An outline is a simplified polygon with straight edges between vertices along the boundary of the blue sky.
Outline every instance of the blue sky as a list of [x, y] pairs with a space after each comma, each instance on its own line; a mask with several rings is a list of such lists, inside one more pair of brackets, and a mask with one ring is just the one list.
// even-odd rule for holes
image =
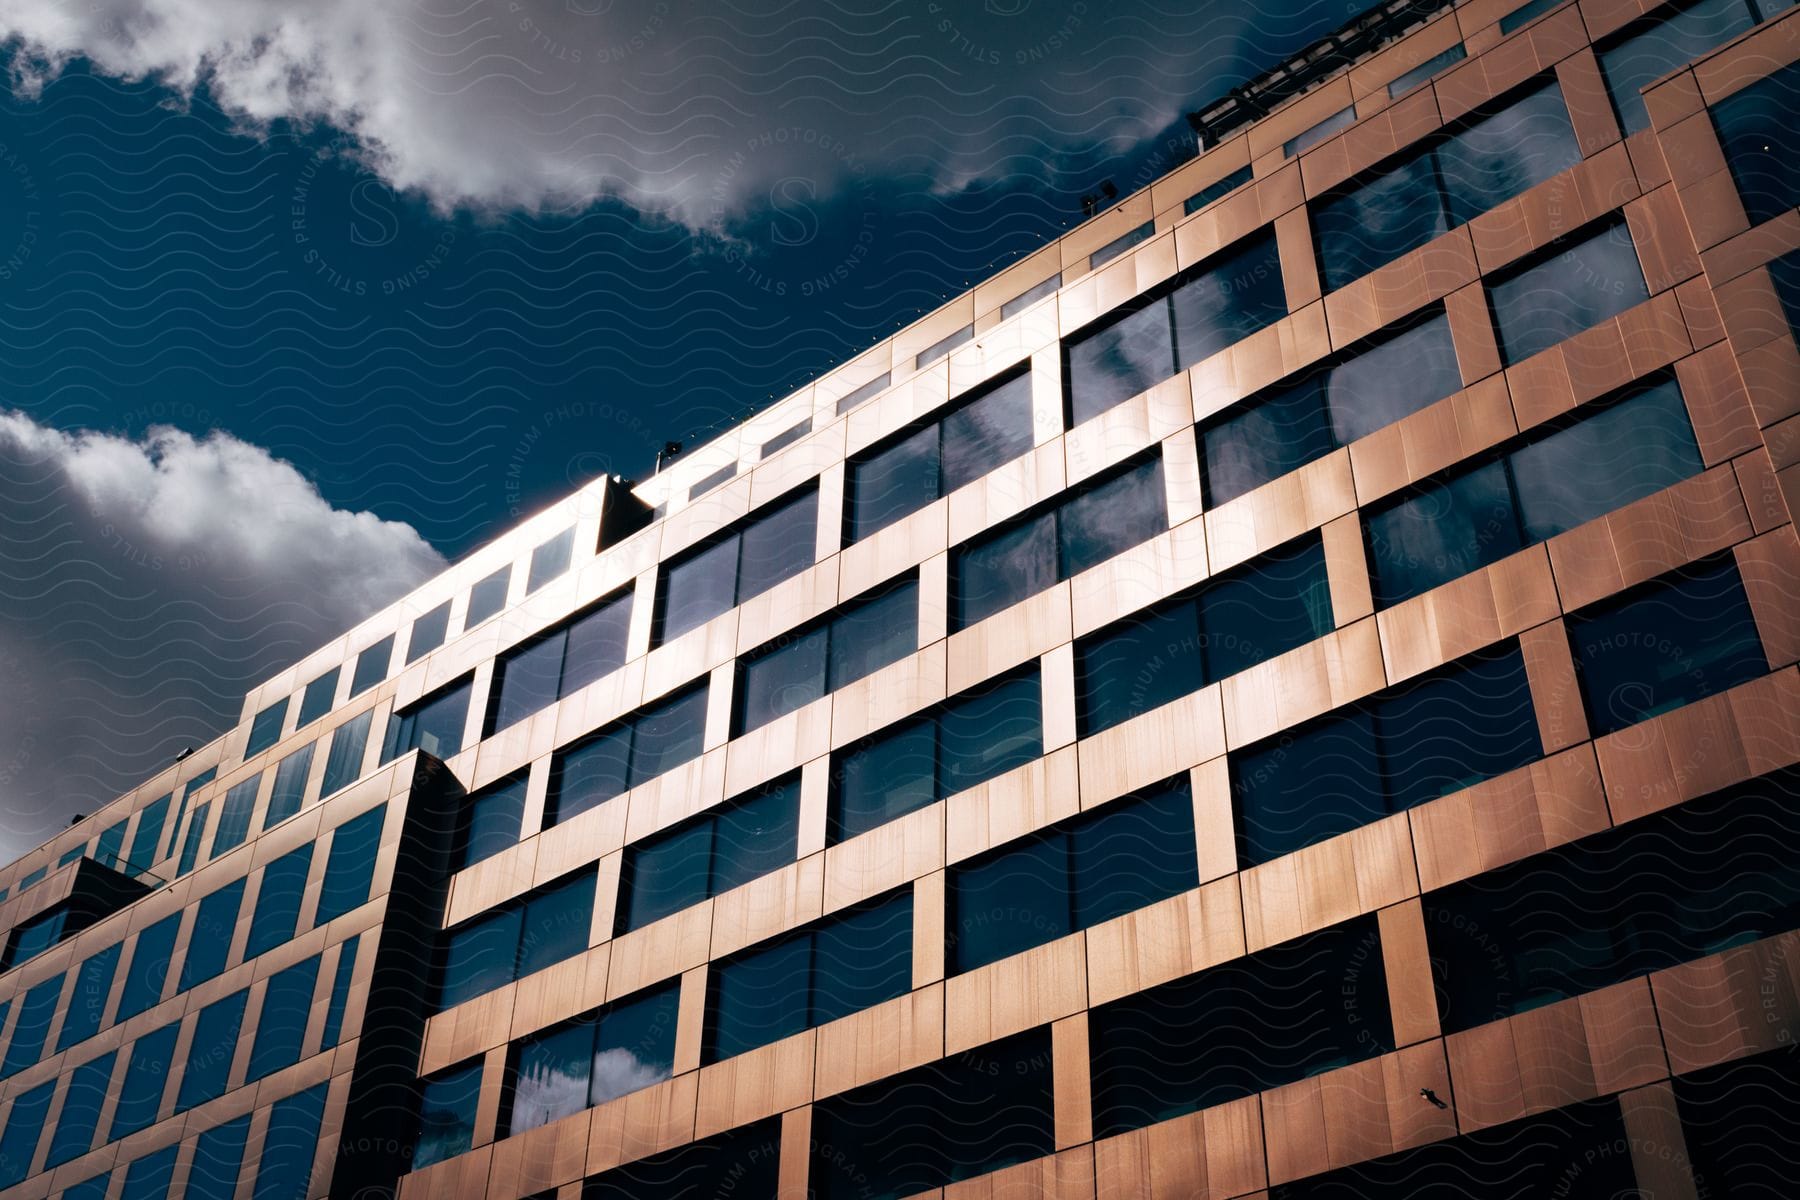
[[830, 368], [1080, 220], [1079, 197], [1109, 178], [1126, 194], [1186, 158], [1191, 142], [1179, 115], [1357, 11], [1300, 0], [1285, 10], [1060, 0], [680, 7], [663, 0], [246, 0], [195, 9], [166, 0], [102, 0], [0, 18], [12, 79], [0, 111], [0, 547], [12, 564], [0, 600], [0, 810], [8, 814], [0, 857], [24, 850], [228, 725], [246, 689], [539, 505], [602, 471], [642, 478], [662, 442], [733, 421]]

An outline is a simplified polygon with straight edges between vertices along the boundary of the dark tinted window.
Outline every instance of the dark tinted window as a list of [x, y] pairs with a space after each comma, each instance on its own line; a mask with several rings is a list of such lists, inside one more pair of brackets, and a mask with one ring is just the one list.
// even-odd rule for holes
[[1744, 0], [1699, 0], [1664, 16], [1599, 53], [1599, 60], [1606, 85], [1624, 132], [1630, 134], [1649, 128], [1650, 122], [1641, 92], [1643, 88], [1750, 28], [1755, 19]]
[[514, 1135], [633, 1092], [669, 1077], [672, 1071], [679, 984], [670, 984], [614, 1003], [577, 1020], [521, 1041], [515, 1051], [506, 1133]]
[[412, 625], [408, 643], [407, 662], [411, 663], [444, 643], [447, 633], [451, 602], [446, 601], [435, 608], [415, 619]]
[[213, 858], [241, 844], [247, 836], [261, 778], [259, 773], [227, 789], [222, 803], [220, 817], [214, 832], [209, 858]]
[[386, 805], [380, 805], [340, 825], [332, 832], [330, 847], [314, 920], [314, 926], [321, 926], [360, 906], [368, 899], [376, 857], [386, 816]]
[[1625, 824], [1424, 895], [1424, 922], [1445, 1033], [1453, 1033], [1788, 930], [1800, 923], [1800, 872], [1789, 849], [1800, 832], [1800, 780], [1790, 771], [1756, 780]]
[[1287, 314], [1273, 227], [1266, 227], [1205, 262], [1169, 290], [1065, 342], [1069, 403], [1074, 424], [1080, 424]]
[[309, 683], [305, 688], [297, 720], [297, 728], [303, 727], [327, 713], [332, 707], [341, 670], [334, 667]]
[[176, 1112], [183, 1111], [216, 1098], [224, 1093], [238, 1041], [248, 997], [248, 989], [242, 989], [201, 1009], [195, 1021], [188, 1057], [178, 1090]]
[[951, 551], [951, 585], [954, 628], [966, 628], [1126, 550], [1167, 529], [1167, 508], [1160, 453], [1083, 485], [1060, 498], [1055, 505], [978, 537]]
[[912, 987], [912, 895], [910, 889], [843, 913], [715, 962], [708, 972], [708, 1016], [705, 1060], [714, 1063], [904, 994]]
[[333, 732], [320, 791], [320, 799], [331, 796], [360, 777], [373, 715], [372, 709], [347, 721]]
[[657, 642], [673, 639], [813, 565], [817, 542], [817, 488], [812, 486], [758, 511], [722, 536], [663, 565], [658, 592]]
[[134, 877], [147, 870], [155, 860], [171, 801], [173, 795], [165, 795], [152, 802], [140, 812], [136, 829], [133, 834], [124, 869], [127, 874]]
[[387, 676], [391, 662], [395, 636], [390, 634], [360, 652], [357, 659], [349, 697], [359, 695], [384, 680]]
[[1184, 203], [1184, 214], [1191, 214], [1198, 211], [1250, 181], [1253, 176], [1252, 167], [1246, 166], [1240, 168], [1191, 196]]
[[1117, 799], [1082, 817], [1055, 825], [950, 869], [947, 878], [949, 965], [952, 975], [971, 970], [1198, 886], [1198, 873], [1192, 798], [1185, 775], [1141, 794]]
[[528, 575], [527, 594], [534, 592], [543, 585], [565, 573], [570, 565], [573, 545], [574, 530], [572, 526], [537, 546], [532, 553]]
[[1206, 503], [1213, 508], [1328, 454], [1336, 445], [1324, 401], [1323, 378], [1315, 377], [1279, 389], [1201, 430], [1205, 470]]
[[[119, 1200], [166, 1200], [173, 1177], [175, 1164], [180, 1148], [179, 1143], [134, 1160], [127, 1170]], [[103, 1200], [103, 1191], [95, 1196], [95, 1200]]]
[[1248, 868], [1534, 761], [1542, 753], [1527, 678], [1516, 644], [1499, 653], [1472, 657], [1232, 754], [1229, 763], [1242, 865]]
[[1577, 163], [1581, 156], [1558, 84], [1549, 81], [1508, 102], [1498, 111], [1477, 119], [1431, 145], [1408, 152], [1371, 176], [1312, 206], [1315, 236], [1326, 289], [1334, 291]]
[[101, 1109], [108, 1095], [117, 1053], [110, 1052], [77, 1066], [69, 1073], [62, 1109], [46, 1155], [44, 1166], [47, 1170], [87, 1153], [93, 1143]]
[[195, 921], [180, 975], [178, 990], [184, 991], [218, 975], [224, 968], [235, 931], [246, 883], [243, 878], [222, 887], [205, 897], [197, 907]]
[[1800, 1049], [1789, 1044], [1770, 1052], [1673, 1077], [1672, 1086], [1693, 1175], [1714, 1195], [1776, 1200], [1792, 1191], [1794, 1168], [1791, 1149], [1800, 1142]]
[[320, 1049], [328, 1049], [336, 1045], [340, 1038], [356, 964], [360, 935], [354, 935], [341, 944], [320, 1040]]
[[498, 612], [505, 606], [512, 568], [510, 564], [497, 570], [472, 586], [464, 626], [465, 630], [472, 628]]
[[1436, 485], [1404, 501], [1370, 513], [1366, 520], [1379, 606], [1386, 607], [1414, 597], [1519, 550], [1525, 543], [1516, 514], [1512, 489], [1504, 462], [1493, 462]]
[[1050, 1154], [1055, 1146], [1051, 1053], [1049, 1027], [1041, 1027], [816, 1102], [813, 1111], [809, 1181], [816, 1200], [856, 1200], [907, 1196]]
[[629, 716], [559, 753], [554, 761], [544, 826], [558, 824], [698, 756], [704, 739], [708, 684], [704, 681]]
[[1250, 1095], [1393, 1050], [1392, 1031], [1382, 953], [1374, 917], [1358, 918], [1098, 1007], [1089, 1016], [1095, 1136], [1106, 1137]]
[[1234, 568], [1196, 590], [1160, 602], [1076, 641], [1077, 710], [1082, 736], [1090, 736], [1331, 632], [1333, 625], [1323, 551], [1318, 536], [1309, 535]]
[[794, 776], [757, 790], [749, 796], [627, 847], [622, 865], [618, 933], [626, 932], [743, 884], [794, 861], [797, 844], [800, 780]]
[[182, 1200], [232, 1200], [241, 1167], [251, 1116], [245, 1115], [201, 1133], [196, 1143], [190, 1174]]
[[256, 714], [252, 721], [244, 753], [246, 758], [261, 752], [279, 740], [288, 705], [288, 699], [284, 698]]
[[381, 760], [384, 764], [416, 748], [441, 759], [451, 758], [462, 749], [473, 679], [466, 677], [390, 715]]
[[413, 1149], [411, 1163], [415, 1170], [463, 1153], [471, 1148], [481, 1083], [483, 1059], [477, 1059], [446, 1069], [421, 1081], [418, 1137]]
[[276, 1102], [271, 1109], [263, 1151], [257, 1171], [251, 1200], [303, 1200], [308, 1195], [326, 1097], [326, 1084], [320, 1085]]
[[299, 910], [311, 861], [312, 845], [306, 844], [272, 861], [263, 870], [244, 956], [246, 961], [290, 940], [295, 934]]
[[586, 950], [589, 941], [596, 880], [592, 871], [584, 871], [531, 895], [508, 903], [444, 933], [439, 1008], [448, 1008]]
[[59, 1051], [86, 1039], [98, 1031], [122, 951], [122, 944], [114, 944], [86, 958], [77, 971], [75, 983], [65, 1009], [64, 1020], [56, 1046]]
[[629, 1163], [588, 1178], [581, 1191], [581, 1200], [644, 1200], [647, 1196], [663, 1200], [713, 1200], [726, 1193], [749, 1200], [775, 1197], [779, 1189], [781, 1149], [780, 1120], [772, 1119], [691, 1142]]
[[8, 1187], [23, 1180], [28, 1173], [42, 1134], [45, 1118], [56, 1089], [57, 1081], [53, 1079], [16, 1096], [12, 1102], [4, 1132], [0, 1134], [0, 1187]]
[[967, 789], [1042, 756], [1041, 685], [1036, 667], [979, 684], [929, 712], [888, 727], [834, 753], [829, 838], [834, 842], [855, 836], [961, 790]]
[[1022, 455], [1032, 446], [1031, 375], [1027, 372], [1000, 383], [930, 424], [887, 441], [854, 457], [848, 465], [846, 510], [849, 541], [859, 540]]
[[1800, 90], [1800, 63], [1788, 66], [1720, 101], [1710, 109], [1724, 155], [1751, 223], [1757, 225], [1793, 208], [1800, 200], [1800, 165], [1788, 150], [1795, 93]]
[[490, 733], [510, 726], [622, 666], [630, 618], [631, 594], [628, 590], [551, 629], [499, 657], [487, 726]]
[[155, 1121], [169, 1075], [173, 1052], [180, 1029], [180, 1021], [175, 1021], [137, 1039], [132, 1045], [126, 1070], [116, 1103], [108, 1140], [116, 1140], [147, 1127]]
[[463, 824], [458, 836], [458, 850], [454, 857], [453, 869], [463, 869], [516, 844], [521, 834], [528, 777], [522, 772], [471, 795], [464, 803]]
[[1598, 737], [1765, 674], [1770, 668], [1736, 565], [1727, 555], [1675, 572], [1580, 611], [1566, 619], [1591, 730]]
[[290, 754], [278, 764], [268, 806], [262, 826], [265, 830], [298, 812], [302, 805], [315, 747], [317, 743], [309, 744]]
[[1489, 280], [1488, 292], [1504, 361], [1510, 366], [1605, 321], [1647, 299], [1648, 293], [1627, 225], [1621, 220], [1572, 236]]
[[57, 1007], [65, 976], [58, 975], [32, 986], [18, 1003], [18, 1013], [4, 1059], [0, 1061], [0, 1080], [36, 1064], [40, 1060]]
[[251, 1082], [299, 1061], [317, 982], [320, 958], [315, 955], [270, 977], [264, 994], [245, 1082]]
[[176, 913], [144, 929], [136, 939], [123, 985], [115, 1021], [122, 1021], [155, 1005], [160, 999], [166, 980], [182, 915]]

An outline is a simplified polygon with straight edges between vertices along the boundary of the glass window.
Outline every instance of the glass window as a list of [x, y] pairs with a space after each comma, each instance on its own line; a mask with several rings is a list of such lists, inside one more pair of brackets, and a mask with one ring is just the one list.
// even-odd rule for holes
[[184, 876], [193, 869], [197, 861], [200, 844], [207, 822], [211, 806], [209, 801], [195, 807], [183, 841], [176, 872], [177, 877]]
[[117, 1053], [110, 1052], [79, 1065], [69, 1072], [62, 1109], [46, 1155], [44, 1170], [51, 1169], [87, 1153], [93, 1143], [101, 1109], [108, 1095]]
[[464, 803], [462, 827], [457, 837], [458, 849], [453, 858], [453, 871], [466, 868], [516, 844], [521, 835], [528, 776], [524, 771], [472, 794]]
[[1347, 444], [1395, 422], [1461, 389], [1462, 382], [1447, 317], [1440, 311], [1427, 320], [1377, 338], [1329, 370], [1327, 394], [1333, 434], [1339, 444]]
[[841, 416], [870, 399], [888, 386], [891, 380], [891, 371], [883, 374], [858, 387], [838, 400], [835, 411], [836, 415]]
[[831, 842], [835, 844], [930, 804], [937, 800], [935, 772], [936, 754], [936, 722], [928, 718], [903, 722], [835, 752], [832, 759], [833, 783]]
[[618, 932], [627, 932], [734, 888], [794, 861], [798, 828], [799, 784], [797, 776], [772, 784], [729, 806], [686, 822], [627, 848], [622, 870]]
[[812, 431], [812, 419], [808, 417], [772, 437], [761, 445], [758, 458], [765, 460], [803, 438]]
[[421, 750], [440, 759], [448, 759], [462, 750], [473, 677], [464, 678], [390, 716], [381, 762], [386, 763], [412, 750]]
[[407, 663], [411, 663], [444, 643], [447, 635], [451, 602], [446, 601], [414, 620], [408, 642]]
[[1095, 734], [1325, 635], [1334, 628], [1322, 545], [1317, 535], [1307, 535], [1230, 570], [1195, 590], [1158, 603], [1076, 641], [1078, 725], [1083, 736]]
[[116, 943], [86, 958], [77, 971], [74, 987], [65, 1007], [63, 1023], [56, 1047], [60, 1051], [78, 1043], [98, 1032], [122, 950], [122, 943]]
[[687, 496], [690, 502], [737, 476], [738, 462], [732, 461], [695, 481], [688, 489]]
[[950, 869], [947, 880], [948, 944], [951, 974], [969, 971], [1193, 888], [1199, 883], [1192, 798], [1185, 775], [1144, 792], [1112, 801], [1087, 815], [1055, 825]]
[[321, 926], [364, 904], [368, 898], [386, 815], [386, 804], [376, 807], [338, 826], [332, 834], [330, 848], [313, 924]]
[[1694, 1179], [1706, 1181], [1707, 1192], [1721, 1196], [1774, 1198], [1792, 1189], [1791, 1147], [1800, 1143], [1800, 1060], [1800, 1050], [1790, 1043], [1778, 1049], [1676, 1076], [1670, 1081]]
[[1528, 1], [1500, 19], [1499, 26], [1502, 35], [1509, 34], [1528, 23], [1540, 15], [1560, 6], [1565, 0], [1526, 0]]
[[[133, 1161], [126, 1173], [119, 1200], [166, 1200], [172, 1182], [174, 1169], [180, 1145], [176, 1143]], [[98, 1195], [95, 1200], [104, 1200]]]
[[1184, 203], [1184, 215], [1189, 215], [1206, 207], [1250, 181], [1253, 176], [1252, 168], [1247, 165], [1236, 170], [1191, 196]]
[[1355, 105], [1350, 105], [1333, 114], [1285, 142], [1283, 146], [1284, 156], [1292, 157], [1321, 142], [1354, 122], [1356, 118]]
[[1432, 487], [1408, 499], [1371, 513], [1366, 519], [1379, 607], [1400, 603], [1511, 554], [1524, 546], [1504, 462], [1494, 462]]
[[302, 807], [316, 742], [302, 747], [282, 760], [276, 768], [275, 778], [267, 810], [262, 827], [267, 830], [297, 812]]
[[304, 1200], [308, 1194], [326, 1098], [326, 1084], [319, 1085], [279, 1101], [272, 1106], [262, 1155], [257, 1171], [252, 1200]]
[[1000, 312], [1002, 320], [1007, 320], [1028, 308], [1045, 297], [1054, 294], [1062, 285], [1062, 273], [1058, 272], [1002, 304]]
[[262, 775], [258, 773], [234, 785], [226, 791], [221, 807], [220, 818], [215, 828], [209, 858], [215, 858], [242, 843], [248, 834]]
[[567, 630], [559, 626], [525, 642], [500, 656], [496, 662], [490, 713], [486, 725], [490, 733], [508, 728], [556, 701], [567, 639]]
[[65, 977], [57, 975], [30, 988], [19, 1003], [17, 1019], [4, 1058], [0, 1063], [0, 1079], [7, 1078], [35, 1064], [40, 1060], [57, 1007]]
[[173, 795], [165, 795], [146, 805], [139, 815], [137, 827], [133, 834], [125, 865], [125, 872], [133, 878], [149, 869], [156, 857], [171, 801]]
[[1324, 400], [1323, 378], [1315, 376], [1281, 388], [1201, 429], [1206, 504], [1209, 508], [1218, 506], [1328, 454], [1336, 445]]
[[1175, 374], [1173, 339], [1167, 296], [1148, 300], [1140, 307], [1121, 309], [1120, 314], [1106, 319], [1103, 325], [1068, 342], [1065, 351], [1069, 401], [1073, 423], [1079, 425]]
[[588, 1177], [582, 1192], [583, 1200], [643, 1200], [646, 1196], [665, 1200], [707, 1200], [720, 1194], [720, 1184], [744, 1198], [777, 1196], [780, 1170], [781, 1122], [774, 1118], [691, 1142]]
[[343, 943], [340, 949], [320, 1041], [320, 1050], [332, 1048], [339, 1042], [348, 1003], [351, 983], [355, 972], [360, 935], [354, 935]]
[[524, 1040], [518, 1046], [512, 1080], [510, 1118], [505, 1127], [511, 1136], [565, 1117], [668, 1078], [672, 1072], [676, 1010], [680, 994], [678, 983], [626, 999], [565, 1025]]
[[1793, 97], [1800, 88], [1800, 63], [1783, 68], [1711, 106], [1711, 113], [1725, 159], [1752, 225], [1760, 224], [1792, 209], [1800, 200], [1800, 165], [1787, 149], [1791, 134]]
[[1202, 273], [1177, 286], [1169, 298], [1176, 370], [1183, 370], [1287, 315], [1287, 307], [1276, 240], [1271, 226], [1234, 244], [1206, 264]]
[[717, 1062], [907, 993], [912, 985], [912, 893], [909, 889], [829, 918], [717, 962], [710, 970], [706, 1062]]
[[809, 1181], [815, 1200], [845, 1200], [912, 1195], [1055, 1152], [1052, 1061], [1049, 1026], [1043, 1026], [819, 1101], [813, 1107]]
[[171, 963], [182, 914], [178, 912], [146, 928], [138, 934], [122, 988], [115, 1022], [121, 1022], [152, 1007], [160, 1001]]
[[180, 975], [178, 990], [185, 991], [215, 977], [224, 969], [235, 931], [246, 881], [238, 879], [212, 892], [199, 903]]
[[1665, 16], [1658, 16], [1653, 23], [1598, 54], [1601, 70], [1624, 133], [1628, 135], [1650, 127], [1641, 89], [1752, 27], [1755, 19], [1744, 0], [1698, 0]]
[[559, 698], [570, 695], [622, 666], [625, 660], [625, 650], [631, 615], [632, 590], [627, 590], [603, 600], [568, 623], [566, 643], [558, 692]]
[[629, 786], [636, 787], [698, 756], [703, 742], [709, 688], [702, 683], [637, 715], [632, 722]]
[[921, 369], [945, 356], [953, 349], [971, 340], [974, 326], [970, 325], [957, 330], [941, 339], [929, 347], [917, 353], [915, 363], [917, 369]]
[[318, 976], [320, 957], [315, 955], [270, 977], [264, 995], [245, 1080], [252, 1082], [299, 1061]]
[[1410, 150], [1369, 176], [1312, 206], [1316, 246], [1327, 291], [1336, 290], [1574, 165], [1581, 157], [1559, 86], [1550, 80], [1426, 147]]
[[736, 728], [739, 733], [750, 731], [910, 654], [917, 646], [917, 581], [910, 576], [855, 601], [820, 624], [808, 626], [782, 636], [740, 659], [736, 687]]
[[939, 796], [953, 795], [1042, 757], [1041, 683], [1036, 668], [1026, 673], [1000, 677], [969, 689], [943, 706], [938, 716], [937, 775]]
[[305, 687], [297, 720], [296, 728], [303, 728], [324, 715], [332, 709], [341, 669], [334, 667], [313, 680]]
[[1800, 921], [1800, 880], [1790, 849], [1800, 832], [1800, 814], [1793, 802], [1799, 780], [1791, 768], [1687, 802], [1425, 894], [1424, 923], [1444, 1030], [1452, 1033], [1790, 930]]
[[1701, 472], [1704, 468], [1679, 387], [1671, 378], [1514, 452], [1509, 458], [1525, 536], [1532, 541], [1546, 539]]
[[470, 592], [468, 607], [463, 628], [467, 631], [499, 612], [505, 606], [512, 568], [509, 563], [473, 585]]
[[570, 527], [536, 547], [532, 554], [528, 575], [527, 594], [534, 592], [553, 579], [561, 576], [568, 570], [571, 560], [573, 546], [574, 528]]
[[123, 843], [127, 821], [121, 820], [104, 830], [97, 841], [94, 853], [95, 862], [116, 869], [120, 867], [119, 852]]
[[349, 699], [359, 695], [385, 680], [390, 668], [395, 637], [390, 634], [361, 651], [358, 656], [349, 694]]
[[197, 1141], [187, 1184], [181, 1200], [231, 1200], [235, 1193], [251, 1117], [247, 1114], [201, 1133]]
[[321, 800], [331, 796], [360, 777], [373, 715], [372, 709], [358, 715], [337, 728], [332, 735], [320, 791]]
[[664, 565], [659, 597], [658, 643], [668, 641], [757, 595], [814, 563], [817, 538], [817, 488], [811, 487], [758, 511], [725, 535]]
[[1593, 735], [1604, 735], [1767, 673], [1770, 667], [1734, 561], [1727, 555], [1665, 576], [1571, 615], [1566, 621]]
[[1287, 1084], [1327, 1070], [1376, 1057], [1394, 1048], [1380, 941], [1374, 916], [1361, 917], [1097, 1007], [1089, 1013], [1089, 1050], [1092, 1066], [1094, 1134], [1108, 1137]]
[[1555, 245], [1490, 279], [1487, 290], [1505, 363], [1514, 364], [1586, 330], [1644, 301], [1649, 295], [1627, 226], [1620, 219]]
[[1094, 251], [1089, 257], [1089, 270], [1096, 269], [1144, 241], [1154, 236], [1155, 230], [1154, 221], [1147, 221]]
[[658, 594], [662, 629], [659, 641], [668, 641], [734, 607], [738, 545], [735, 536], [690, 552], [663, 567]]
[[1800, 341], [1800, 251], [1791, 251], [1768, 264], [1768, 270], [1794, 338]]
[[421, 1081], [421, 1089], [418, 1137], [412, 1152], [411, 1166], [417, 1170], [463, 1153], [471, 1148], [482, 1077], [483, 1059], [479, 1058], [441, 1071]]
[[534, 894], [508, 903], [444, 933], [439, 1008], [449, 1008], [584, 951], [589, 945], [596, 876], [586, 870]]
[[279, 739], [288, 708], [288, 698], [284, 698], [256, 714], [251, 723], [244, 754], [247, 759], [276, 743]]
[[169, 1074], [172, 1057], [180, 1027], [178, 1020], [138, 1038], [132, 1045], [129, 1061], [116, 1104], [108, 1141], [114, 1141], [147, 1127], [155, 1122]]
[[4, 1131], [0, 1136], [0, 1187], [9, 1187], [22, 1181], [28, 1174], [41, 1137], [46, 1116], [55, 1092], [57, 1081], [53, 1079], [14, 1097]]
[[956, 629], [964, 629], [1167, 529], [1166, 500], [1159, 453], [1090, 482], [1062, 497], [1053, 507], [1002, 526], [953, 549], [951, 565], [952, 606]]
[[180, 1112], [216, 1098], [225, 1092], [242, 1025], [249, 989], [240, 990], [201, 1009], [196, 1019], [187, 1062], [180, 1082], [175, 1111]]
[[263, 869], [244, 955], [245, 962], [290, 940], [295, 934], [299, 910], [310, 868], [313, 846], [309, 843], [272, 861]]
[[1467, 56], [1463, 43], [1458, 42], [1403, 73], [1388, 84], [1387, 91], [1391, 100], [1406, 94], [1450, 65], [1463, 60]]
[[815, 561], [817, 540], [817, 488], [807, 488], [794, 497], [777, 503], [742, 527], [739, 537], [741, 544], [737, 575], [736, 602], [741, 604], [812, 565]]
[[60, 1200], [106, 1200], [110, 1187], [111, 1171], [80, 1182], [64, 1189], [60, 1195]]
[[76, 931], [69, 928], [70, 910], [66, 901], [57, 907], [21, 925], [11, 934], [2, 969], [10, 969], [27, 961], [46, 951]]

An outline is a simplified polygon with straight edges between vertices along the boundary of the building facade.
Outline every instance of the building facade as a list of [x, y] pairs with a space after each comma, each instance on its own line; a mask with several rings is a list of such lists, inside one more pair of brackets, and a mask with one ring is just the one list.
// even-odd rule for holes
[[237, 727], [0, 873], [0, 1196], [8, 1200], [308, 1200], [315, 1197], [888, 1197], [1789, 1196], [1800, 1136], [1800, 741], [1800, 169], [1784, 141], [1800, 108], [1800, 15], [1775, 0], [1465, 0], [1307, 90], [998, 276], [637, 486], [600, 480], [514, 529], [250, 694]]

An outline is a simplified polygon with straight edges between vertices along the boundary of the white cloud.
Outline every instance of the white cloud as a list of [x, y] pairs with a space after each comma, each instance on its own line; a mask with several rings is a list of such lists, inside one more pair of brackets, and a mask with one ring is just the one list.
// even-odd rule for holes
[[14, 43], [16, 85], [29, 92], [79, 56], [112, 77], [158, 79], [187, 94], [204, 85], [212, 99], [253, 130], [284, 118], [351, 134], [352, 152], [396, 188], [418, 190], [444, 209], [580, 208], [605, 195], [712, 233], [796, 195], [826, 199], [872, 175], [892, 185], [941, 189], [1038, 172], [1062, 149], [1099, 145], [1123, 151], [1177, 117], [1251, 43], [1290, 34], [1296, 17], [1342, 19], [1343, 9], [1328, 0], [1289, 0], [1283, 12], [1243, 5], [1167, 6], [1148, 0], [857, 0], [829, 4], [691, 5], [669, 0], [88, 0], [80, 4], [0, 0], [0, 35]]
[[160, 768], [182, 747], [206, 741], [235, 720], [245, 690], [442, 569], [445, 560], [408, 525], [335, 508], [295, 468], [258, 447], [217, 431], [201, 438], [162, 426], [139, 438], [51, 429], [18, 412], [0, 412], [0, 553], [12, 569], [0, 585], [0, 726], [0, 858], [11, 858], [53, 834], [73, 812], [89, 812]]

